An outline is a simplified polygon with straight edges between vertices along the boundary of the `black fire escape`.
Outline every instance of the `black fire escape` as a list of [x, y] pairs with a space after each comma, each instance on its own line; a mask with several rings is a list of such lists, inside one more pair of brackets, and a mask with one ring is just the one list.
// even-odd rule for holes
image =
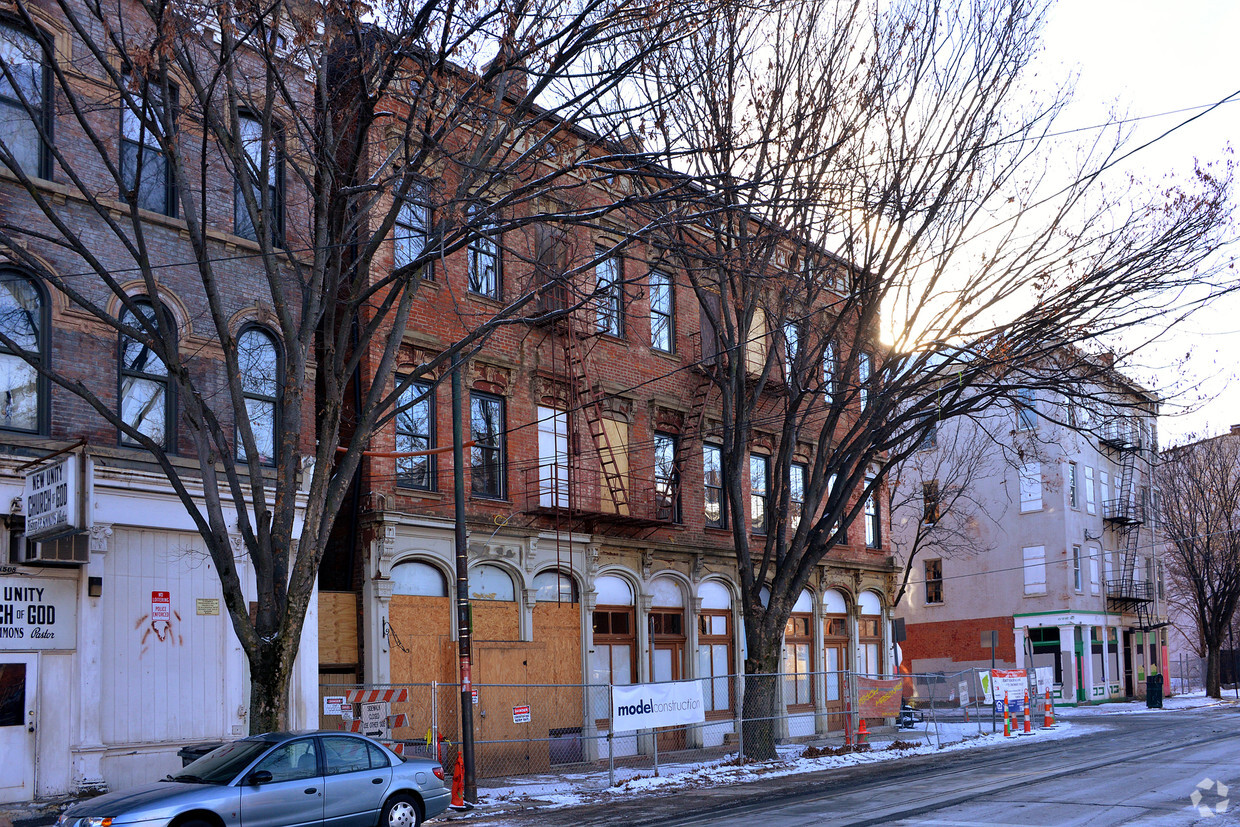
[[1154, 584], [1148, 580], [1141, 580], [1136, 577], [1140, 529], [1146, 521], [1146, 502], [1135, 486], [1137, 466], [1142, 450], [1140, 434], [1132, 422], [1124, 418], [1117, 418], [1105, 424], [1098, 434], [1099, 441], [1112, 457], [1119, 470], [1114, 489], [1115, 496], [1102, 502], [1103, 518], [1115, 534], [1118, 558], [1116, 569], [1105, 584], [1108, 610], [1136, 614], [1138, 628], [1144, 632], [1166, 624], [1155, 623], [1153, 612]]

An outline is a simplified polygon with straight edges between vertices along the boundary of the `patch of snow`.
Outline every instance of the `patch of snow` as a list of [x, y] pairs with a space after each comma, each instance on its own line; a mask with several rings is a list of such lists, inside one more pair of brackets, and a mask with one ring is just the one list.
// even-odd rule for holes
[[[475, 816], [492, 815], [504, 810], [561, 808], [606, 801], [668, 788], [704, 787], [737, 784], [763, 779], [808, 773], [829, 769], [887, 762], [913, 755], [925, 755], [989, 747], [1008, 747], [1078, 736], [1106, 728], [1093, 725], [1061, 723], [1051, 730], [1035, 729], [1030, 737], [1016, 734], [1005, 738], [1002, 732], [979, 734], [975, 723], [939, 723], [938, 736], [944, 744], [940, 747], [925, 742], [926, 732], [902, 732], [872, 737], [869, 751], [809, 758], [804, 756], [806, 744], [789, 744], [777, 746], [778, 760], [737, 766], [735, 756], [704, 762], [661, 762], [657, 778], [652, 768], [615, 768], [616, 786], [608, 788], [608, 771], [538, 775], [523, 779], [505, 779], [506, 785], [481, 787], [479, 806], [467, 814], [454, 814], [453, 820]], [[910, 749], [887, 749], [893, 739], [908, 743], [915, 739], [921, 743]], [[935, 735], [932, 726], [929, 737], [933, 742]]]

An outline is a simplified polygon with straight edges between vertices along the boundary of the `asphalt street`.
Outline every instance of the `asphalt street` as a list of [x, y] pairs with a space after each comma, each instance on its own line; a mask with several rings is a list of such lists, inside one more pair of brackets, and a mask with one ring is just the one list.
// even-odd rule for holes
[[722, 787], [680, 790], [675, 793], [624, 798], [580, 807], [506, 814], [492, 819], [472, 817], [471, 825], [614, 825], [664, 827], [756, 825], [986, 825], [1208, 825], [1214, 827], [1240, 826], [1240, 710], [1217, 709], [1173, 711], [1155, 715], [1114, 715], [1078, 719], [1078, 726], [1097, 728], [1079, 737], [1002, 748], [943, 753], [894, 762]]

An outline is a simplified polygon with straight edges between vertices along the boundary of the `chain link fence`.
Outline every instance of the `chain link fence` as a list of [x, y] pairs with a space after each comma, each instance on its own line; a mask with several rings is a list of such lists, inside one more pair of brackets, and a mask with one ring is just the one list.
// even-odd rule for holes
[[[844, 671], [754, 676], [728, 675], [698, 679], [706, 712], [704, 723], [639, 731], [610, 731], [612, 689], [609, 685], [475, 684], [467, 698], [473, 719], [476, 775], [479, 779], [607, 770], [614, 781], [616, 768], [668, 773], [674, 766], [720, 759], [742, 752], [751, 757], [777, 757], [800, 743], [835, 749], [855, 742], [863, 710], [858, 704], [857, 678], [872, 677]], [[428, 683], [391, 685], [321, 685], [323, 704], [322, 727], [368, 733], [410, 754], [436, 758], [451, 772], [457, 758], [460, 740], [462, 694], [457, 684]], [[872, 741], [902, 740], [939, 746], [992, 731], [991, 707], [984, 703], [976, 669], [956, 673], [904, 675], [879, 679], [901, 698], [898, 716], [865, 718]], [[1040, 705], [1035, 704], [1036, 726], [1041, 724]], [[1001, 713], [996, 728], [1003, 730]]]

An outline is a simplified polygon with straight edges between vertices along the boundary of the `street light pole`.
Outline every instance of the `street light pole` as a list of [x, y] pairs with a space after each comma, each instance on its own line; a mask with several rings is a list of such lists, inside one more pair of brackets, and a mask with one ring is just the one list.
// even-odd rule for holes
[[468, 567], [465, 502], [462, 410], [461, 365], [458, 361], [451, 372], [453, 451], [457, 625], [459, 652], [461, 731], [461, 748], [464, 778], [464, 799], [472, 803], [477, 803], [473, 722], [470, 611], [468, 585]]

